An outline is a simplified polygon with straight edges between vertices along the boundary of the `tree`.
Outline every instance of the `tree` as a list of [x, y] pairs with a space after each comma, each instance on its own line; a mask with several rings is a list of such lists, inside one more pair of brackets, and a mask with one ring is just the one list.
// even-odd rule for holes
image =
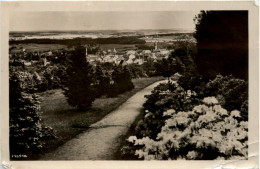
[[96, 76], [97, 89], [98, 91], [97, 92], [99, 96], [106, 94], [107, 94], [107, 90], [110, 86], [110, 77], [108, 73], [103, 71], [102, 67], [100, 66], [102, 65], [97, 65], [96, 67], [95, 78]]
[[31, 93], [30, 85], [33, 80], [32, 76], [28, 76], [30, 73], [22, 72], [16, 72], [10, 74], [9, 85], [10, 86], [9, 91], [9, 107], [10, 105], [9, 114], [9, 124], [10, 132], [9, 130], [10, 141], [9, 139], [10, 147], [10, 159], [21, 159], [25, 158], [27, 160], [41, 150], [43, 146], [43, 140], [47, 138], [47, 136], [54, 136], [51, 128], [42, 126], [40, 122], [40, 118], [39, 113], [40, 109], [38, 97], [36, 94]]
[[197, 41], [197, 56], [195, 57], [195, 61], [200, 73], [207, 78], [211, 79], [214, 78], [217, 74], [228, 75], [232, 74], [233, 76], [245, 79], [248, 79], [248, 11], [201, 11], [199, 15], [195, 17], [194, 21], [196, 22], [196, 31], [194, 36]]
[[91, 65], [87, 62], [86, 57], [86, 53], [85, 48], [81, 46], [77, 46], [71, 53], [72, 54], [68, 55], [67, 62], [67, 66], [66, 71], [67, 75], [67, 79], [63, 86], [64, 93], [67, 98], [68, 103], [73, 106], [76, 106], [78, 110], [83, 111], [81, 110], [85, 110], [91, 106], [97, 95], [95, 89], [94, 85], [94, 81], [93, 74], [94, 76], [94, 71]]
[[127, 66], [123, 67], [120, 65], [118, 66], [114, 66], [112, 74], [112, 78], [114, 82], [109, 89], [109, 91], [108, 95], [112, 97], [117, 96], [117, 95], [126, 91], [128, 91], [134, 88], [134, 85], [131, 80], [131, 74], [129, 69], [128, 68]]
[[169, 90], [170, 88], [170, 78], [173, 74], [177, 72], [176, 69], [176, 65], [175, 60], [176, 62], [175, 58], [171, 57], [166, 58], [168, 59], [163, 58], [161, 63], [158, 63], [157, 66], [157, 72], [160, 72], [163, 77], [167, 77], [169, 86]]
[[123, 87], [123, 91], [128, 91], [134, 88], [134, 85], [131, 80], [131, 74], [129, 69], [126, 65], [123, 69], [122, 75], [123, 81], [122, 79], [121, 86]]

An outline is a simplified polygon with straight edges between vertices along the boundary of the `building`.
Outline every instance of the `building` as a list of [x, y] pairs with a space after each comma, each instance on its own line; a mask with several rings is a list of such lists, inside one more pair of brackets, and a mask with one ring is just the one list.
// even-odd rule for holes
[[127, 51], [126, 55], [129, 56], [127, 55], [132, 55], [136, 54], [136, 51], [134, 50], [129, 50], [130, 51]]

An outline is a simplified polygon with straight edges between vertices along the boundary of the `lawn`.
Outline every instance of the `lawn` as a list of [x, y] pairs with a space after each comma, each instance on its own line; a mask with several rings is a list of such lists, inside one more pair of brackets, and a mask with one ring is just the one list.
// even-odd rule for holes
[[78, 112], [75, 108], [70, 106], [67, 102], [65, 97], [60, 89], [54, 90], [50, 90], [40, 94], [41, 104], [41, 115], [42, 123], [53, 128], [57, 137], [58, 138], [48, 140], [45, 145], [43, 152], [50, 152], [82, 132], [88, 129], [90, 125], [100, 120], [105, 116], [118, 107], [123, 103], [129, 98], [140, 90], [151, 84], [164, 78], [160, 77], [152, 77], [150, 78], [144, 78], [134, 79], [133, 82], [135, 86], [133, 90], [126, 92], [114, 98], [109, 98], [103, 97], [99, 98], [94, 101], [92, 107], [88, 111], [82, 112]]

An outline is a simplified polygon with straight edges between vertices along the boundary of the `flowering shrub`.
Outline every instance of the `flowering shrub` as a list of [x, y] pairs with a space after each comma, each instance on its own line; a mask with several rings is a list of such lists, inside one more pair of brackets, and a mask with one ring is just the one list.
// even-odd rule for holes
[[138, 147], [135, 151], [135, 155], [146, 160], [162, 159], [166, 160], [171, 159], [183, 159], [183, 158], [191, 160], [206, 159], [210, 160], [213, 159], [229, 159], [238, 158], [242, 159], [247, 158], [247, 141], [248, 137], [247, 135], [248, 129], [247, 122], [243, 121], [238, 122], [241, 117], [240, 112], [236, 110], [231, 112], [221, 107], [215, 97], [203, 98], [203, 104], [195, 106], [191, 111], [180, 111], [176, 112], [172, 109], [164, 112], [163, 116], [171, 117], [165, 120], [165, 124], [161, 128], [160, 132], [155, 139], [146, 136], [141, 138], [134, 136], [128, 137], [128, 141], [133, 147]]
[[242, 114], [243, 120], [247, 121], [248, 115], [247, 101], [248, 99], [248, 84], [244, 80], [235, 78], [231, 76], [225, 76], [217, 75], [215, 79], [207, 83], [204, 93], [205, 93], [205, 96], [217, 96], [218, 100], [223, 107], [230, 111], [233, 110], [240, 110]]
[[197, 93], [198, 95], [198, 97], [203, 98], [204, 96], [204, 90], [207, 80], [202, 78], [199, 74], [195, 73], [185, 73], [179, 78], [178, 83], [184, 90], [191, 90]]
[[[144, 118], [140, 120], [137, 124], [135, 128], [134, 134], [136, 138], [142, 138], [146, 137], [152, 139], [156, 139], [157, 135], [161, 132], [161, 128], [165, 125], [165, 121], [170, 118], [178, 111], [190, 111], [195, 106], [202, 102], [197, 98], [197, 94], [193, 91], [186, 91], [182, 88], [176, 83], [171, 83], [171, 90], [170, 92], [168, 84], [163, 83], [154, 88], [151, 95], [146, 96], [147, 100], [143, 106], [145, 111], [144, 114]], [[123, 157], [131, 155], [134, 160], [134, 155], [137, 148], [142, 148], [143, 145], [134, 146], [127, 142], [127, 145], [123, 147], [122, 152]]]
[[138, 122], [134, 132], [128, 140], [126, 145], [122, 149], [123, 158], [126, 155], [131, 156], [132, 159], [138, 158], [139, 159], [151, 160], [155, 159], [157, 160], [180, 159], [197, 160], [201, 159], [205, 160], [218, 159], [240, 159], [247, 158], [247, 135], [248, 129], [247, 125], [248, 117], [248, 84], [243, 80], [235, 78], [231, 76], [224, 76], [218, 75], [214, 80], [207, 82], [198, 76], [192, 77], [185, 73], [178, 81], [178, 83], [172, 83], [170, 88], [165, 84], [161, 84], [155, 88], [151, 95], [146, 96], [147, 100], [143, 107], [145, 108], [144, 118]]
[[173, 109], [173, 108], [177, 111], [186, 111], [191, 110], [193, 106], [199, 104], [200, 102], [196, 97], [196, 93], [191, 91], [187, 91], [187, 92], [183, 89], [176, 83], [171, 83], [171, 89], [174, 91], [169, 91], [168, 88], [168, 84], [163, 83], [159, 85], [153, 90], [151, 95], [146, 96], [147, 100], [144, 104], [143, 106], [146, 111], [145, 110], [145, 115], [143, 119], [137, 124], [136, 129], [137, 136], [138, 136], [142, 137], [147, 136], [151, 138], [156, 138], [157, 134], [160, 132], [161, 128], [164, 124], [164, 120], [168, 118], [170, 118], [162, 113], [167, 112], [171, 113], [171, 109]]

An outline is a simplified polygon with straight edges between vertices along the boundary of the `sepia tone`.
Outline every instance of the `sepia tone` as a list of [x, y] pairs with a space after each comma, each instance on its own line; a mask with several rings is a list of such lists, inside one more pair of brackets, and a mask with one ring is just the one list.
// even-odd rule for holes
[[157, 6], [158, 10], [132, 11], [66, 11], [15, 11], [9, 14], [8, 40], [9, 46], [8, 58], [9, 106], [9, 136], [8, 142], [10, 163], [22, 161], [91, 160], [109, 160], [129, 162], [146, 160], [151, 161], [174, 160], [172, 161], [207, 160], [204, 164], [226, 160], [241, 160], [247, 163], [251, 158], [252, 143], [250, 137], [250, 125], [256, 123], [250, 120], [250, 89], [252, 75], [250, 66], [251, 36], [250, 16], [249, 9], [231, 10], [203, 10], [199, 8], [195, 10], [161, 10]]

